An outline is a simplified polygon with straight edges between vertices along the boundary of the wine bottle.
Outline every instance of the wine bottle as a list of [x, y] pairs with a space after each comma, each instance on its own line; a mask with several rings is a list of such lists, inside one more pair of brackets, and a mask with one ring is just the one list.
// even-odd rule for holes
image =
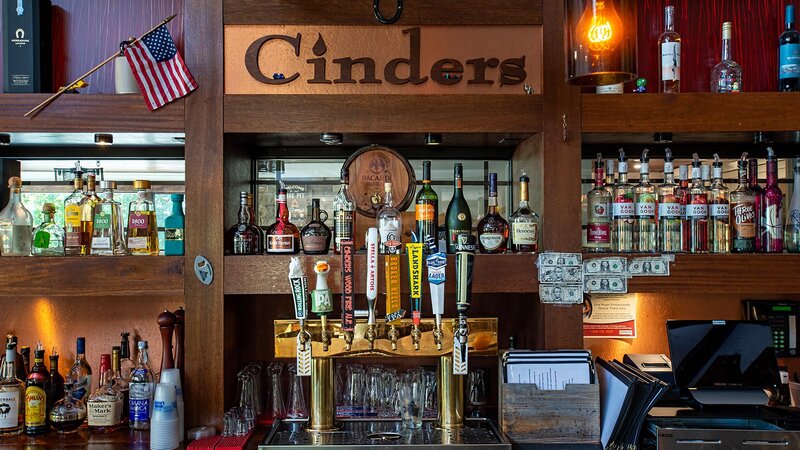
[[778, 85], [778, 91], [788, 92], [800, 90], [800, 33], [794, 27], [795, 20], [794, 15], [794, 5], [788, 3], [785, 8], [785, 30], [779, 37]]
[[658, 44], [661, 63], [660, 66], [660, 92], [671, 94], [680, 92], [681, 39], [679, 34], [674, 29], [674, 6], [665, 6], [664, 23], [664, 32], [658, 37]]
[[[420, 242], [427, 243], [431, 238], [437, 243], [438, 215], [438, 196], [431, 186], [431, 161], [423, 161], [423, 176], [422, 187], [418, 193], [416, 199], [415, 211], [416, 223], [416, 234]], [[430, 250], [428, 245], [422, 247], [427, 254]]]
[[454, 191], [453, 196], [448, 206], [446, 214], [447, 238], [447, 249], [448, 253], [455, 253], [457, 249], [458, 239], [459, 235], [471, 235], [472, 221], [470, 209], [463, 194], [463, 165], [457, 162], [454, 166]]
[[787, 251], [791, 253], [796, 253], [800, 252], [800, 157], [796, 157], [794, 160], [793, 189], [791, 200], [791, 205], [788, 212], [784, 237]]
[[477, 226], [479, 247], [481, 253], [488, 254], [492, 254], [505, 253], [507, 249], [507, 243], [509, 228], [508, 222], [503, 218], [497, 210], [498, 206], [497, 195], [497, 173], [489, 173], [489, 188], [488, 207], [486, 215], [480, 220]]

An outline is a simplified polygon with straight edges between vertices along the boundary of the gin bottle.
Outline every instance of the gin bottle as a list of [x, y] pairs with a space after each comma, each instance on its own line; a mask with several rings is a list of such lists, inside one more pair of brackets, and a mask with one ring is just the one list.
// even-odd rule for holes
[[730, 240], [729, 235], [729, 191], [723, 182], [722, 173], [722, 163], [719, 158], [719, 154], [714, 153], [713, 176], [710, 192], [709, 201], [709, 249], [710, 253], [728, 253]]
[[711, 92], [718, 93], [738, 93], [742, 91], [742, 70], [739, 64], [731, 59], [731, 50], [732, 26], [731, 22], [724, 22], [722, 26], [722, 52], [721, 61], [712, 68], [710, 79]]
[[768, 154], [766, 163], [767, 167], [767, 182], [764, 191], [764, 216], [765, 220], [761, 225], [761, 229], [763, 251], [769, 253], [781, 253], [783, 250], [783, 193], [778, 185], [777, 174], [777, 159], [772, 148], [768, 146], [767, 150]]
[[681, 232], [682, 252], [689, 252], [689, 224], [686, 215], [686, 211], [689, 200], [689, 180], [688, 182], [689, 170], [688, 165], [679, 165], [679, 182], [678, 187], [676, 190], [676, 197], [678, 198], [680, 205], [681, 227]]
[[650, 183], [649, 178], [649, 166], [648, 149], [644, 149], [640, 161], [640, 180], [638, 185], [634, 188], [635, 208], [635, 224], [636, 250], [640, 252], [645, 252], [649, 253], [656, 252], [658, 247], [658, 222], [656, 217], [657, 205], [657, 199], [655, 191], [655, 186]]
[[793, 188], [790, 208], [788, 210], [784, 238], [787, 251], [791, 253], [796, 253], [800, 252], [800, 156], [794, 159], [793, 184]]
[[594, 163], [594, 175], [595, 183], [593, 189], [587, 193], [587, 230], [585, 251], [589, 252], [607, 252], [611, 250], [611, 233], [610, 226], [611, 194], [604, 188], [604, 163], [599, 153]]
[[619, 180], [614, 189], [614, 197], [612, 207], [612, 227], [611, 231], [612, 239], [612, 249], [616, 252], [631, 252], [635, 251], [634, 240], [635, 208], [634, 197], [634, 187], [628, 183], [627, 168], [627, 158], [623, 149], [619, 150], [618, 174]]
[[156, 212], [155, 207], [150, 190], [151, 185], [149, 180], [134, 180], [133, 186], [137, 193], [137, 198], [129, 204], [128, 224], [127, 233], [127, 248], [131, 255], [158, 255], [159, 251], [159, 247]]
[[17, 378], [15, 368], [16, 349], [10, 342], [6, 347], [5, 359], [3, 363], [2, 374], [0, 378], [0, 405], [4, 411], [0, 411], [0, 436], [19, 435], [23, 430], [23, 423], [25, 403], [25, 385], [22, 380]]
[[378, 228], [380, 235], [380, 244], [379, 248], [381, 254], [400, 254], [402, 247], [402, 219], [400, 211], [393, 205], [392, 190], [392, 183], [384, 183], [384, 204], [379, 211], [376, 219]]
[[660, 92], [671, 94], [680, 92], [681, 42], [681, 37], [674, 29], [674, 6], [665, 6], [664, 21], [664, 32], [658, 37], [658, 45], [660, 52]]
[[148, 348], [147, 340], [138, 342], [138, 362], [135, 368], [131, 371], [129, 382], [129, 425], [131, 429], [140, 430], [146, 430], [150, 428], [150, 422], [153, 406], [153, 401], [155, 390], [154, 385], [155, 377], [149, 365]]
[[666, 148], [664, 162], [664, 182], [658, 188], [659, 244], [659, 251], [666, 253], [677, 253], [682, 250], [681, 231], [681, 223], [683, 218], [681, 214], [682, 207], [680, 200], [676, 194], [678, 187], [674, 180], [674, 172], [673, 157], [669, 148]]
[[747, 154], [745, 151], [737, 163], [739, 185], [730, 193], [730, 220], [731, 228], [730, 232], [731, 238], [730, 250], [734, 253], [754, 253], [756, 248], [756, 224], [758, 216], [756, 209], [756, 193], [749, 187]]
[[689, 249], [689, 253], [704, 253], [708, 252], [708, 196], [707, 191], [703, 185], [701, 175], [701, 164], [698, 154], [694, 152], [692, 166], [692, 182], [689, 192], [686, 214]]
[[5, 256], [30, 256], [31, 252], [31, 245], [33, 218], [31, 214], [24, 206], [21, 199], [21, 192], [22, 180], [18, 177], [10, 177], [8, 183], [10, 194], [9, 203], [0, 213], [0, 255]]
[[90, 254], [94, 255], [119, 256], [127, 255], [127, 249], [125, 243], [122, 212], [120, 203], [113, 199], [113, 192], [117, 184], [113, 181], [101, 181], [100, 184], [102, 191], [99, 196], [101, 200], [95, 205], [94, 212], [93, 227]]
[[81, 254], [81, 210], [80, 205], [86, 196], [83, 193], [83, 181], [81, 172], [77, 172], [73, 181], [74, 191], [64, 200], [64, 218], [65, 240], [65, 252], [67, 256], [75, 256]]
[[31, 254], [34, 256], [64, 256], [64, 240], [65, 238], [64, 229], [55, 223], [54, 219], [55, 211], [55, 206], [51, 203], [45, 203], [42, 208], [43, 222], [33, 230], [33, 238]]
[[341, 254], [341, 241], [354, 240], [355, 220], [355, 202], [352, 194], [349, 190], [349, 171], [342, 168], [340, 180], [340, 189], [333, 201], [334, 217], [334, 254]]

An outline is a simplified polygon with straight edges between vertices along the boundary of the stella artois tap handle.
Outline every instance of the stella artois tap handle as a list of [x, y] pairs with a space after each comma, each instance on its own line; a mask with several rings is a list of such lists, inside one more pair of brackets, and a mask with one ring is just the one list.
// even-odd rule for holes
[[304, 274], [298, 257], [292, 257], [289, 268], [289, 278], [293, 299], [295, 314], [296, 319], [299, 321], [300, 327], [297, 336], [296, 364], [298, 376], [310, 376], [310, 362], [312, 346], [311, 343], [311, 334], [307, 331], [305, 322], [307, 315], [308, 279]]
[[419, 350], [422, 332], [420, 331], [421, 317], [422, 283], [423, 257], [423, 244], [417, 242], [407, 244], [406, 248], [409, 266], [410, 297], [412, 314], [413, 326], [411, 333], [412, 340], [415, 350]]
[[327, 283], [327, 276], [330, 270], [329, 264], [325, 261], [318, 261], [314, 266], [314, 271], [317, 275], [316, 280], [316, 288], [312, 293], [312, 311], [320, 316], [321, 322], [321, 338], [323, 346], [323, 351], [328, 351], [331, 342], [332, 334], [327, 325], [327, 315], [333, 311], [332, 302], [332, 294]]
[[355, 304], [354, 281], [353, 257], [355, 250], [353, 240], [341, 241], [342, 296], [341, 306], [342, 314], [342, 331], [344, 335], [345, 347], [346, 352], [351, 350], [354, 337], [355, 323], [355, 315], [354, 310]]
[[376, 338], [376, 325], [375, 312], [377, 296], [378, 274], [378, 254], [379, 236], [377, 228], [372, 227], [367, 230], [366, 236], [367, 258], [367, 269], [366, 292], [368, 311], [368, 328], [365, 336], [370, 350], [374, 349], [374, 342]]
[[428, 276], [431, 298], [432, 311], [435, 317], [435, 322], [433, 334], [434, 341], [438, 350], [442, 350], [443, 345], [442, 316], [444, 312], [444, 306], [446, 271], [447, 260], [445, 252], [439, 252], [435, 241], [431, 236], [427, 243], [430, 250], [430, 254], [426, 259], [428, 270]]
[[468, 340], [469, 332], [467, 322], [467, 318], [471, 297], [472, 273], [474, 258], [474, 254], [471, 250], [472, 245], [467, 245], [456, 252], [456, 293], [458, 320], [458, 326], [454, 333], [453, 369], [453, 373], [457, 375], [466, 375], [468, 372]]

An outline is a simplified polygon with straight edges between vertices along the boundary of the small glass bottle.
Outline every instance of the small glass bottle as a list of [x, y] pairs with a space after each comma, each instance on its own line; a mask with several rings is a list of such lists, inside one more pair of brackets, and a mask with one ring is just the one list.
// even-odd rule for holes
[[64, 218], [65, 240], [65, 252], [67, 256], [75, 256], [81, 254], [81, 209], [80, 205], [86, 196], [83, 193], [83, 181], [81, 172], [76, 172], [73, 182], [74, 191], [64, 200]]
[[764, 189], [758, 183], [758, 162], [756, 158], [752, 158], [748, 160], [748, 185], [750, 189], [755, 197], [755, 201], [754, 205], [755, 209], [755, 252], [763, 252], [763, 236], [761, 232], [762, 223], [765, 223], [765, 205]]
[[790, 253], [796, 253], [800, 252], [800, 157], [795, 157], [793, 169], [793, 188], [791, 200], [791, 206], [789, 207], [786, 219], [786, 224], [784, 236], [786, 250]]
[[333, 201], [334, 221], [334, 254], [341, 254], [341, 241], [354, 240], [356, 214], [355, 213], [355, 203], [353, 195], [349, 190], [349, 171], [342, 168], [340, 182], [340, 189]]
[[676, 190], [676, 197], [678, 198], [680, 205], [682, 251], [687, 253], [689, 250], [689, 224], [686, 215], [686, 211], [689, 200], [689, 183], [688, 179], [689, 175], [689, 169], [687, 165], [679, 165], [679, 179], [678, 186]]
[[126, 332], [121, 332], [120, 357], [120, 369], [122, 377], [127, 380], [130, 378], [130, 375], [136, 365], [132, 360], [129, 339], [130, 333]]
[[497, 173], [489, 173], [488, 201], [487, 212], [477, 225], [478, 239], [480, 253], [487, 254], [500, 254], [505, 253], [507, 249], [509, 229], [509, 224], [498, 211], [498, 204]]
[[31, 246], [33, 222], [33, 218], [31, 214], [24, 206], [21, 199], [21, 194], [22, 180], [18, 176], [9, 178], [8, 185], [10, 193], [9, 202], [5, 208], [0, 212], [0, 255], [5, 256], [30, 256], [31, 252]]
[[184, 194], [172, 194], [170, 198], [172, 202], [172, 209], [171, 214], [164, 220], [165, 232], [164, 238], [165, 242], [164, 254], [168, 256], [182, 256], [185, 252], [184, 243], [185, 221], [183, 206]]
[[47, 391], [49, 390], [50, 380], [49, 373], [44, 364], [44, 351], [41, 347], [41, 342], [35, 353], [34, 365], [26, 381], [25, 396], [25, 434], [30, 435], [41, 435], [46, 433], [49, 428], [47, 422], [48, 417], [47, 402]]
[[129, 421], [129, 384], [127, 379], [122, 375], [121, 366], [121, 346], [114, 346], [112, 349], [112, 371], [111, 375], [113, 387], [122, 397], [122, 402], [120, 410], [120, 423], [125, 424]]
[[121, 204], [113, 199], [113, 192], [116, 188], [116, 182], [112, 181], [101, 181], [100, 186], [102, 190], [99, 196], [100, 200], [95, 206], [94, 213], [92, 237], [90, 252], [93, 255], [118, 256], [123, 256], [128, 254], [125, 242], [123, 223], [122, 208]]
[[83, 199], [80, 204], [81, 218], [81, 255], [89, 255], [91, 251], [91, 244], [93, 233], [94, 207], [101, 200], [95, 193], [96, 187], [95, 176], [91, 174], [87, 176], [86, 188], [86, 192]]
[[329, 227], [323, 223], [327, 220], [328, 216], [326, 211], [320, 209], [320, 200], [315, 198], [312, 201], [312, 209], [311, 220], [301, 229], [301, 239], [304, 254], [315, 255], [323, 255], [328, 253], [330, 246], [332, 237], [332, 233]]
[[5, 359], [3, 363], [2, 377], [0, 379], [0, 436], [18, 435], [23, 432], [23, 428], [25, 401], [25, 395], [26, 387], [22, 380], [16, 377], [15, 365], [16, 351], [14, 346], [9, 343], [6, 347]]
[[88, 396], [91, 391], [92, 370], [90, 364], [86, 361], [85, 352], [86, 341], [84, 337], [78, 337], [76, 341], [76, 358], [70, 369], [69, 374], [67, 378], [67, 382], [72, 384], [74, 398], [81, 400]]
[[520, 200], [518, 206], [509, 219], [510, 230], [509, 241], [509, 248], [514, 253], [535, 253], [538, 249], [538, 235], [540, 220], [538, 214], [532, 210], [529, 201], [529, 184], [530, 180], [525, 171], [523, 169], [519, 178], [520, 194]]
[[732, 26], [731, 22], [724, 22], [722, 25], [722, 54], [721, 61], [712, 68], [710, 79], [711, 92], [718, 93], [738, 93], [742, 91], [742, 70], [740, 65], [731, 59], [731, 52]]
[[300, 252], [300, 233], [298, 228], [290, 221], [289, 210], [287, 204], [287, 191], [284, 187], [280, 187], [276, 198], [277, 204], [275, 222], [266, 228], [266, 254], [296, 254]]
[[248, 205], [248, 193], [243, 191], [240, 194], [240, 203], [238, 215], [238, 222], [229, 230], [227, 239], [230, 244], [229, 250], [232, 255], [253, 255], [260, 254], [260, 250], [262, 246], [260, 241], [261, 235], [261, 230], [252, 224], [250, 212]]
[[111, 355], [102, 353], [100, 365], [100, 382], [99, 386], [89, 397], [87, 401], [87, 419], [89, 430], [93, 433], [104, 434], [114, 432], [119, 428], [120, 422], [120, 415], [122, 408], [122, 395], [114, 388], [111, 367]]
[[72, 394], [72, 384], [65, 384], [65, 391], [63, 396], [59, 401], [55, 402], [48, 415], [48, 420], [51, 428], [60, 434], [68, 434], [77, 432], [85, 421], [87, 417], [87, 410], [83, 401], [75, 399]]
[[674, 6], [670, 5], [665, 7], [664, 20], [664, 32], [658, 37], [658, 43], [660, 58], [660, 92], [671, 94], [680, 92], [681, 43], [681, 37], [674, 29]]
[[127, 233], [127, 248], [131, 255], [158, 255], [159, 251], [159, 247], [156, 212], [155, 207], [150, 190], [151, 185], [149, 180], [134, 180], [133, 186], [137, 193], [137, 199], [133, 201], [129, 204], [128, 226]]
[[51, 203], [44, 203], [42, 210], [43, 222], [33, 230], [33, 238], [31, 254], [34, 256], [65, 256], [65, 251], [64, 246], [65, 236], [64, 229], [55, 223], [54, 219], [55, 213], [55, 206]]
[[381, 254], [400, 254], [402, 250], [402, 235], [403, 229], [401, 212], [393, 205], [392, 190], [392, 183], [384, 183], [384, 204], [378, 212], [376, 218], [377, 225], [380, 235], [380, 243], [379, 250]]
[[604, 188], [604, 164], [601, 154], [597, 153], [597, 158], [594, 162], [594, 187], [586, 194], [587, 200], [587, 212], [586, 245], [584, 250], [591, 253], [600, 252], [607, 252], [611, 250], [611, 194]]
[[614, 189], [614, 195], [612, 207], [612, 249], [616, 252], [632, 252], [635, 250], [634, 235], [635, 213], [634, 192], [634, 185], [628, 184], [627, 167], [627, 158], [623, 149], [619, 150], [618, 174], [619, 180]]
[[147, 340], [138, 342], [138, 361], [136, 366], [131, 373], [129, 381], [129, 425], [131, 429], [140, 430], [146, 430], [150, 428], [150, 423], [153, 406], [155, 376], [149, 365], [148, 348]]
[[636, 241], [635, 248], [637, 252], [653, 253], [658, 251], [658, 223], [657, 214], [658, 206], [655, 186], [649, 182], [649, 166], [648, 149], [644, 149], [640, 161], [640, 179], [639, 184], [634, 187], [635, 211], [635, 237]]
[[692, 184], [689, 190], [689, 196], [687, 205], [686, 216], [688, 228], [689, 253], [708, 253], [708, 196], [707, 191], [703, 185], [701, 175], [701, 164], [698, 154], [694, 152], [692, 167]]
[[681, 224], [683, 216], [681, 214], [681, 202], [676, 193], [678, 186], [674, 180], [674, 172], [673, 157], [669, 148], [666, 148], [664, 162], [664, 182], [657, 187], [658, 195], [659, 244], [658, 248], [661, 253], [676, 253], [681, 252], [682, 248], [681, 233]]
[[754, 253], [756, 249], [756, 224], [757, 220], [755, 192], [750, 188], [748, 180], [748, 165], [747, 155], [746, 151], [737, 163], [739, 184], [730, 194], [729, 221], [731, 225], [730, 236], [730, 252], [735, 253]]
[[[431, 239], [438, 245], [437, 233], [438, 225], [438, 195], [433, 189], [431, 185], [431, 161], [423, 161], [423, 176], [422, 187], [417, 194], [415, 205], [415, 228], [417, 237], [420, 242], [427, 244]], [[425, 253], [429, 253], [430, 249], [428, 245], [424, 245], [423, 249]]]
[[767, 181], [764, 190], [764, 222], [760, 223], [761, 229], [763, 251], [767, 253], [783, 253], [783, 194], [778, 184], [777, 171], [778, 162], [776, 157], [772, 148], [768, 146], [767, 150], [768, 154], [766, 163], [767, 177]]
[[48, 407], [48, 412], [52, 406], [54, 402], [62, 398], [64, 394], [65, 384], [65, 380], [59, 371], [59, 356], [54, 347], [50, 357], [50, 389], [47, 393], [49, 406]]
[[723, 182], [722, 173], [722, 163], [719, 158], [719, 154], [714, 153], [713, 175], [709, 199], [709, 253], [728, 253], [730, 240], [729, 233], [730, 224], [729, 219], [729, 191]]

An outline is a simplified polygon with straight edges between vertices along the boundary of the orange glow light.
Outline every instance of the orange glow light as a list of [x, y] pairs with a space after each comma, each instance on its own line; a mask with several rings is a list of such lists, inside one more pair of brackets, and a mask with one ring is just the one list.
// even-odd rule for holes
[[610, 0], [595, 0], [589, 2], [578, 23], [576, 33], [578, 39], [584, 41], [585, 47], [594, 52], [612, 51], [621, 43], [623, 35], [623, 29], [622, 22], [613, 5]]

